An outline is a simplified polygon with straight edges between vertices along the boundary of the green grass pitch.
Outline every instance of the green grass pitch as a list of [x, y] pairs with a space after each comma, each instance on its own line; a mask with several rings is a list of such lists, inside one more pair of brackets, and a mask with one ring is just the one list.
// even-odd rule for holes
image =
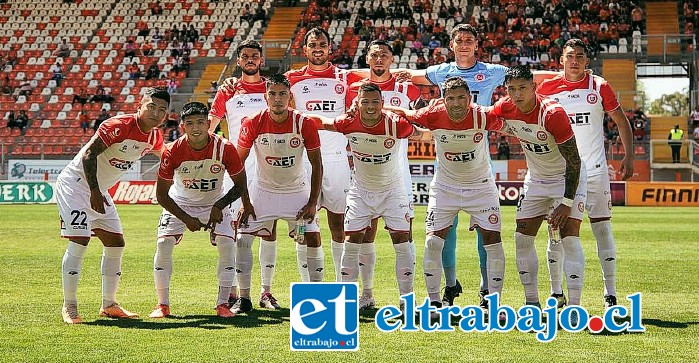
[[[621, 303], [628, 306], [624, 296], [637, 292], [643, 293], [643, 322], [647, 330], [644, 334], [593, 335], [589, 333], [560, 333], [552, 343], [540, 343], [530, 333], [464, 333], [458, 330], [450, 333], [381, 333], [373, 325], [373, 316], [363, 315], [360, 322], [360, 348], [358, 352], [336, 353], [291, 352], [289, 348], [289, 329], [288, 310], [273, 312], [256, 310], [248, 316], [240, 315], [228, 321], [215, 317], [213, 310], [217, 288], [215, 273], [216, 249], [210, 246], [207, 233], [189, 234], [175, 250], [171, 297], [172, 318], [160, 320], [117, 321], [98, 317], [100, 298], [100, 242], [93, 239], [85, 257], [78, 296], [84, 325], [68, 326], [62, 323], [60, 312], [62, 297], [60, 268], [67, 241], [58, 237], [59, 226], [56, 206], [2, 206], [0, 216], [0, 362], [241, 362], [260, 361], [283, 362], [397, 362], [514, 361], [518, 362], [593, 361], [618, 362], [699, 361], [699, 217], [697, 208], [651, 208], [617, 207], [614, 212], [613, 226], [618, 248], [618, 291]], [[156, 303], [152, 272], [156, 230], [160, 209], [156, 206], [119, 206], [127, 243], [123, 262], [123, 274], [117, 298], [128, 309], [146, 317]], [[461, 305], [477, 305], [478, 265], [474, 234], [467, 231], [463, 214], [459, 227], [458, 276], [466, 291], [455, 301]], [[394, 253], [386, 233], [381, 230], [377, 242], [376, 298], [379, 306], [399, 303], [394, 270]], [[589, 225], [586, 221], [581, 230], [587, 264], [583, 303], [593, 315], [603, 313], [601, 272]], [[505, 207], [503, 211], [503, 233], [507, 262], [503, 302], [518, 308], [523, 302], [523, 290], [515, 269], [513, 236], [514, 224], [514, 207]], [[275, 292], [281, 306], [289, 307], [289, 283], [297, 279], [294, 245], [289, 238], [280, 237]], [[421, 266], [424, 244], [424, 207], [417, 207], [415, 232], [417, 252], [416, 295], [421, 298], [426, 295]], [[545, 264], [545, 240], [541, 232], [536, 242], [540, 260], [540, 291], [542, 298], [548, 295], [548, 275]], [[256, 264], [253, 271], [253, 292], [260, 288], [257, 243], [253, 247]], [[330, 251], [326, 245], [326, 280], [330, 280], [333, 273]], [[283, 236], [287, 227], [281, 226], [279, 235]], [[330, 236], [325, 228], [322, 236]]]

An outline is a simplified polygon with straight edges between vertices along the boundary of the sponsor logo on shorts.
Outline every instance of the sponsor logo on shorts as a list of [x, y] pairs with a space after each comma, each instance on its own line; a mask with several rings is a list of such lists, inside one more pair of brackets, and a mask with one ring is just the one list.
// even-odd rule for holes
[[300, 146], [301, 145], [301, 141], [300, 138], [296, 137], [294, 137], [290, 139], [289, 144], [292, 148], [296, 148]]
[[216, 174], [216, 173], [220, 173], [222, 170], [222, 166], [218, 164], [213, 164], [215, 165], [211, 165], [210, 170], [210, 172]]
[[292, 283], [290, 298], [291, 302], [290, 315], [290, 349], [296, 351], [356, 351], [359, 347], [359, 324], [358, 287], [357, 283]]
[[583, 202], [579, 202], [578, 205], [578, 209], [580, 212], [584, 212], [585, 208], [584, 204]]
[[395, 140], [391, 138], [389, 138], [384, 141], [384, 147], [388, 149], [388, 148], [392, 148], [395, 144]]
[[489, 223], [493, 224], [497, 224], [499, 220], [499, 218], [497, 214], [493, 213], [494, 214], [490, 214], [488, 218]]
[[545, 141], [547, 138], [548, 137], [546, 132], [544, 131], [538, 131], [536, 135], [538, 140], [543, 141]]
[[608, 202], [608, 206], [609, 210], [612, 210], [612, 202], [610, 199]]

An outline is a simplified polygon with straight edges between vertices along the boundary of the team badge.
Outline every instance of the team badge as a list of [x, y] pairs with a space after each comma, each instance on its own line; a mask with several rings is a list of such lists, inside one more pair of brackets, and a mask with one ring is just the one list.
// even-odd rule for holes
[[395, 140], [391, 138], [389, 138], [384, 141], [384, 147], [388, 149], [393, 147], [395, 144]]
[[589, 104], [593, 104], [597, 103], [598, 99], [597, 95], [592, 93], [587, 95], [587, 101]]
[[397, 107], [400, 106], [400, 99], [397, 97], [392, 97], [390, 100], [390, 104]]
[[216, 164], [215, 164], [210, 167], [210, 172], [216, 174], [216, 173], [220, 173], [222, 171], [222, 167], [220, 165]]
[[579, 202], [578, 205], [578, 209], [581, 213], [584, 212], [585, 206], [584, 208], [584, 204], [583, 202]]
[[488, 220], [491, 224], [497, 224], [499, 220], [498, 215], [494, 213], [489, 215]]
[[295, 148], [301, 145], [301, 140], [297, 137], [293, 137], [289, 142], [290, 146], [293, 148]]
[[474, 81], [480, 82], [484, 80], [485, 79], [485, 75], [481, 73], [477, 73], [479, 74], [476, 74], [474, 78], [476, 80]]
[[481, 142], [484, 136], [482, 132], [476, 132], [473, 137], [473, 141], [474, 143], [478, 143]]
[[547, 133], [543, 131], [538, 131], [536, 137], [537, 135], [537, 139], [541, 141], [545, 141], [547, 138]]
[[337, 84], [334, 89], [337, 94], [341, 94], [344, 93], [345, 90], [343, 85], [339, 84]]

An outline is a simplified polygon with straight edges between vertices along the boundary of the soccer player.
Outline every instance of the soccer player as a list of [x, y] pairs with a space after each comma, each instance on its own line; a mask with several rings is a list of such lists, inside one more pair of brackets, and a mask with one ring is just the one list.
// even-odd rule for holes
[[[265, 80], [260, 74], [260, 68], [264, 61], [262, 51], [262, 47], [256, 40], [245, 40], [239, 44], [236, 50], [238, 55], [237, 64], [241, 69], [242, 73], [240, 78], [235, 78], [228, 87], [221, 87], [215, 96], [209, 116], [211, 123], [210, 131], [214, 131], [225, 116], [228, 128], [228, 138], [235, 146], [238, 141], [242, 119], [247, 116], [251, 116], [267, 107], [264, 96], [265, 92]], [[276, 268], [277, 249], [276, 238], [276, 228], [273, 228], [271, 241], [260, 240], [259, 254], [262, 289], [270, 289]], [[254, 179], [255, 167], [255, 156], [246, 159], [245, 167], [248, 183]], [[235, 305], [238, 296], [236, 276], [233, 281], [229, 302], [231, 306]], [[224, 191], [228, 190], [234, 185], [227, 175], [224, 179]], [[236, 200], [231, 207], [234, 214], [240, 207], [240, 202]]]
[[[242, 225], [237, 243], [237, 264], [240, 293], [239, 304], [243, 313], [253, 308], [250, 299], [250, 284], [252, 265], [252, 255], [251, 246], [255, 235], [270, 241], [274, 220], [283, 219], [293, 225], [305, 223], [305, 243], [307, 247], [307, 259], [310, 281], [323, 281], [324, 257], [320, 239], [320, 229], [315, 217], [322, 178], [322, 164], [319, 135], [315, 124], [300, 112], [288, 107], [292, 96], [288, 79], [278, 73], [267, 78], [265, 98], [269, 107], [254, 115], [243, 119], [238, 145], [238, 149], [242, 162], [249, 157], [250, 151], [254, 148], [257, 168], [255, 180], [251, 183], [250, 194], [251, 202], [255, 209], [256, 219], [247, 225]], [[279, 309], [279, 305], [270, 290], [261, 293], [260, 307]], [[301, 160], [305, 149], [312, 167], [310, 185]], [[241, 211], [243, 221], [251, 211], [243, 207]], [[235, 305], [231, 311], [238, 313]]]
[[[492, 174], [489, 149], [486, 142], [489, 131], [499, 131], [502, 127], [502, 122], [489, 111], [471, 101], [467, 82], [459, 77], [449, 77], [443, 84], [444, 97], [431, 102], [428, 106], [417, 111], [398, 109], [394, 110], [405, 116], [412, 122], [433, 131], [436, 146], [437, 167], [431, 185], [426, 220], [426, 238], [423, 265], [427, 290], [432, 305], [438, 308], [443, 306], [439, 296], [442, 270], [442, 251], [445, 238], [458, 212], [462, 210], [471, 215], [470, 228], [480, 230], [487, 253], [488, 292], [501, 294], [504, 280], [505, 258], [500, 232], [501, 221], [498, 191]], [[487, 310], [487, 303], [481, 306]]]
[[[561, 60], [564, 70], [563, 74], [542, 83], [537, 90], [539, 94], [556, 99], [564, 108], [568, 114], [576, 138], [578, 150], [587, 170], [587, 198], [585, 206], [590, 220], [591, 228], [597, 242], [597, 253], [601, 264], [604, 283], [604, 307], [616, 305], [616, 248], [611, 226], [611, 198], [610, 185], [604, 145], [604, 117], [605, 111], [618, 126], [625, 152], [620, 168], [623, 181], [633, 176], [633, 164], [634, 158], [631, 126], [612, 88], [603, 78], [586, 73], [585, 69], [589, 63], [586, 44], [581, 40], [573, 38], [565, 43]], [[550, 239], [547, 254], [551, 279], [552, 296], [559, 298], [559, 306], [564, 306], [566, 300], [562, 287], [563, 250], [561, 244], [552, 243]]]
[[347, 208], [344, 220], [344, 231], [349, 237], [344, 246], [342, 257], [342, 280], [352, 282], [357, 281], [359, 270], [358, 257], [365, 233], [374, 218], [382, 217], [390, 234], [396, 254], [395, 269], [400, 295], [404, 295], [413, 291], [415, 260], [415, 250], [409, 239], [409, 202], [401, 178], [395, 178], [399, 173], [399, 140], [414, 136], [421, 137], [421, 132], [403, 118], [395, 114], [384, 111], [381, 90], [376, 84], [367, 83], [360, 86], [357, 99], [358, 111], [351, 115], [345, 114], [333, 120], [323, 117], [318, 118], [326, 130], [333, 130], [345, 135], [349, 141], [354, 165], [354, 178], [347, 197]]
[[[364, 74], [338, 68], [329, 62], [330, 52], [330, 37], [325, 29], [317, 27], [308, 31], [305, 36], [303, 49], [309, 64], [298, 70], [290, 70], [286, 74], [291, 85], [294, 107], [299, 110], [332, 118], [341, 115], [345, 110], [346, 93], [349, 85], [362, 79]], [[341, 134], [320, 130], [321, 150], [324, 170], [331, 171], [323, 174], [322, 189], [318, 207], [326, 209], [329, 228], [331, 232], [331, 252], [335, 266], [336, 280], [340, 282], [340, 259], [342, 255], [342, 244], [344, 240], [343, 223], [346, 204], [346, 197], [350, 182], [350, 171], [347, 156], [347, 140]], [[305, 266], [306, 247], [297, 244], [298, 267], [303, 281], [308, 281], [309, 270]], [[307, 163], [306, 168], [310, 170]]]
[[[420, 98], [421, 94], [418, 87], [409, 82], [398, 82], [389, 70], [394, 61], [392, 48], [388, 42], [381, 40], [373, 40], [368, 47], [367, 59], [370, 70], [369, 77], [350, 85], [346, 99], [346, 108], [349, 109], [356, 100], [361, 84], [374, 83], [381, 89], [382, 97], [386, 106], [407, 108], [412, 107]], [[366, 309], [374, 307], [375, 303], [373, 295], [373, 281], [376, 258], [374, 241], [377, 230], [378, 219], [373, 219], [369, 229], [364, 233], [364, 240], [360, 248], [359, 257], [359, 269], [362, 282], [362, 295], [359, 301], [359, 309]], [[413, 196], [412, 191], [412, 184], [407, 153], [408, 139], [399, 139], [398, 144], [398, 168], [404, 185], [404, 189], [409, 200], [410, 230], [409, 238], [412, 247], [412, 221], [414, 217], [414, 211], [412, 207]]]
[[574, 134], [570, 125], [567, 113], [559, 103], [536, 94], [532, 73], [526, 65], [509, 68], [505, 80], [508, 96], [494, 104], [493, 114], [506, 119], [507, 131], [519, 139], [524, 150], [528, 168], [523, 190], [517, 207], [515, 240], [516, 250], [516, 263], [525, 292], [526, 304], [539, 306], [538, 285], [538, 259], [534, 243], [536, 234], [547, 215], [550, 228], [559, 230], [565, 256], [564, 268], [571, 305], [579, 305], [581, 300], [585, 261], [579, 237], [580, 224], [583, 216], [586, 192], [586, 172], [579, 155]]
[[[163, 154], [158, 175], [156, 193], [158, 201], [164, 208], [159, 224], [156, 252], [154, 258], [154, 277], [158, 303], [154, 311], [150, 314], [150, 318], [162, 318], [170, 315], [169, 288], [172, 271], [172, 256], [175, 245], [181, 241], [185, 229], [195, 232], [202, 228], [209, 229], [213, 232], [219, 255], [217, 274], [219, 281], [218, 299], [216, 305], [216, 314], [221, 317], [233, 317], [228, 301], [235, 271], [235, 236], [233, 228], [234, 219], [228, 206], [240, 197], [246, 209], [253, 210], [248, 197], [246, 175], [236, 149], [228, 140], [209, 132], [210, 122], [207, 118], [209, 111], [206, 105], [198, 102], [184, 104], [180, 117], [185, 134], [168, 147]], [[228, 172], [234, 183], [234, 187], [224, 194], [223, 189], [223, 175]]]
[[[507, 67], [478, 61], [476, 57], [476, 53], [478, 46], [478, 33], [476, 28], [469, 24], [461, 24], [454, 27], [450, 33], [450, 39], [449, 48], [455, 53], [455, 61], [431, 66], [424, 70], [411, 70], [412, 80], [415, 84], [439, 85], [443, 97], [444, 93], [443, 85], [445, 80], [452, 76], [459, 76], [467, 82], [473, 103], [485, 106], [492, 105], [492, 94], [497, 87], [503, 84]], [[458, 215], [454, 221], [453, 225], [446, 237], [443, 252], [443, 262], [446, 284], [442, 303], [453, 306], [453, 299], [461, 294], [462, 288], [456, 277], [456, 246]], [[482, 304], [486, 303], [482, 296], [488, 295], [487, 254], [484, 245], [484, 240], [479, 230], [476, 229], [481, 278], [479, 295]]]
[[157, 127], [165, 120], [171, 96], [163, 88], [150, 88], [143, 94], [137, 113], [112, 117], [101, 124], [96, 133], [59, 175], [56, 182], [56, 196], [61, 222], [61, 236], [70, 239], [62, 262], [62, 273], [64, 300], [62, 311], [63, 321], [69, 324], [82, 323], [77, 308], [77, 290], [83, 258], [92, 234], [97, 236], [104, 245], [101, 267], [102, 275], [102, 303], [99, 315], [114, 318], [137, 318], [138, 314], [127, 311], [116, 302], [116, 293], [121, 275], [121, 262], [125, 243], [119, 216], [108, 191], [135, 162], [150, 152], [160, 156], [163, 145], [163, 138]]

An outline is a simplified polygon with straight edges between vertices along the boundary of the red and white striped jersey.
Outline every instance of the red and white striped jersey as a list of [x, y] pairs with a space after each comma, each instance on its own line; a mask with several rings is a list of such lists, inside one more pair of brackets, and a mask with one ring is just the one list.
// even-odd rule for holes
[[304, 149], [309, 150], [316, 150], [321, 146], [317, 128], [313, 122], [308, 120], [301, 112], [288, 108], [289, 113], [287, 119], [279, 124], [270, 119], [269, 110], [265, 110], [243, 120], [238, 144], [240, 148], [250, 149], [254, 147], [257, 167], [256, 172], [257, 181], [261, 189], [277, 193], [289, 193], [301, 191], [309, 187], [302, 161]]
[[413, 122], [433, 131], [438, 162], [434, 178], [435, 182], [456, 188], [475, 187], [482, 185], [489, 185], [493, 180], [488, 146], [487, 142], [489, 130], [501, 130], [503, 122], [492, 113], [492, 108], [480, 106], [474, 103], [470, 104], [468, 112], [464, 119], [456, 121], [450, 120], [443, 98], [430, 102], [428, 107], [423, 108], [418, 111]]
[[243, 169], [241, 162], [236, 149], [229, 141], [219, 136], [209, 133], [209, 144], [203, 150], [194, 150], [188, 143], [187, 135], [182, 136], [170, 145], [163, 154], [159, 170], [158, 177], [167, 180], [173, 180], [173, 184], [169, 191], [169, 195], [178, 205], [201, 206], [211, 206], [224, 195], [223, 182], [225, 172], [232, 176], [239, 174]]
[[361, 122], [359, 113], [353, 117], [345, 114], [335, 119], [334, 124], [335, 129], [346, 136], [349, 142], [354, 162], [354, 180], [357, 185], [364, 190], [380, 192], [395, 188], [403, 188], [399, 166], [399, 141], [412, 135], [414, 128], [407, 120], [393, 113], [382, 111], [382, 118], [375, 126], [367, 127]]
[[576, 140], [581, 159], [585, 162], [588, 176], [608, 173], [604, 144], [604, 113], [617, 110], [620, 106], [612, 87], [601, 77], [587, 74], [582, 80], [575, 82], [567, 81], [563, 75], [559, 75], [542, 83], [538, 89], [538, 93], [558, 101], [565, 109], [569, 117]]
[[239, 78], [233, 86], [234, 90], [232, 92], [227, 88], [221, 87], [216, 94], [212, 104], [210, 114], [219, 118], [226, 117], [228, 128], [228, 137], [235, 146], [239, 136], [241, 122], [243, 117], [252, 115], [266, 108], [267, 104], [264, 96], [266, 91], [265, 81], [264, 77], [259, 83], [248, 83]]
[[558, 145], [567, 141], [574, 137], [566, 112], [560, 104], [553, 100], [537, 95], [535, 108], [527, 114], [521, 113], [509, 96], [500, 100], [493, 106], [493, 112], [498, 116], [504, 118], [507, 124], [507, 132], [512, 134], [519, 139], [524, 151], [527, 162], [528, 171], [533, 179], [541, 181], [564, 182], [566, 163], [559, 150]]
[[[291, 70], [285, 74], [290, 82], [296, 109], [309, 113], [322, 115], [331, 118], [337, 117], [345, 112], [345, 102], [348, 86], [361, 78], [350, 71], [338, 68], [328, 62], [328, 67], [322, 71], [315, 71], [306, 66], [298, 70]], [[334, 161], [341, 160], [346, 157], [346, 139], [337, 133], [321, 130], [319, 134], [321, 139], [321, 152], [324, 161]]]
[[[122, 177], [135, 161], [140, 159], [152, 150], [160, 150], [163, 146], [163, 137], [161, 132], [158, 128], [154, 128], [147, 132], [143, 132], [138, 125], [136, 114], [127, 114], [113, 117], [102, 123], [93, 137], [93, 140], [99, 137], [108, 147], [97, 158], [97, 175], [100, 191], [105, 193]], [[67, 176], [76, 178], [83, 186], [88, 186], [84, 175], [83, 158], [89, 144], [85, 145], [61, 173]]]

